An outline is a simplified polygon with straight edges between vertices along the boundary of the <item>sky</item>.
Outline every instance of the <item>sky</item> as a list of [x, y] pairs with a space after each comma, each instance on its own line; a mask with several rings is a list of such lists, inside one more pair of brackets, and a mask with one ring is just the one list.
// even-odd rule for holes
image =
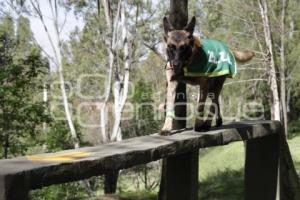
[[[31, 29], [34, 35], [34, 37], [37, 42], [42, 48], [46, 53], [44, 53], [45, 57], [47, 54], [54, 58], [54, 52], [52, 47], [51, 47], [49, 39], [41, 21], [37, 16], [24, 14], [30, 21]], [[71, 32], [77, 27], [81, 30], [84, 25], [83, 19], [76, 17], [75, 16], [72, 11], [68, 12], [68, 16], [65, 16], [65, 12], [64, 8], [60, 7], [59, 8], [58, 16], [59, 26], [62, 30], [60, 34], [60, 38], [65, 41], [69, 39], [70, 32]], [[53, 16], [51, 11], [51, 7], [48, 0], [33, 0], [33, 2], [38, 2], [45, 21], [45, 25], [46, 25], [49, 32], [50, 37], [54, 42], [57, 46], [57, 38], [55, 33]], [[0, 16], [7, 14], [11, 15], [16, 21], [19, 15], [18, 14], [13, 7], [12, 1], [8, 0], [0, 0]], [[51, 70], [56, 69], [52, 61], [51, 66]], [[25, 2], [30, 6], [30, 1], [28, 0]]]
[[[61, 7], [59, 14], [59, 23], [60, 25], [64, 24], [63, 30], [61, 34], [61, 38], [64, 40], [68, 40], [69, 38], [70, 32], [71, 32], [77, 27], [80, 29], [82, 29], [84, 25], [84, 22], [82, 18], [76, 18], [72, 11], [68, 13], [65, 24], [64, 22], [65, 20], [65, 10]], [[49, 55], [54, 56], [54, 53], [51, 46], [46, 33], [41, 22], [39, 18], [35, 17], [29, 17], [31, 24], [31, 28], [38, 43]], [[54, 31], [53, 19], [51, 10], [51, 6], [49, 4], [49, 0], [38, 0], [39, 3], [45, 20], [50, 33], [50, 36], [57, 41], [55, 35], [56, 35]], [[154, 5], [158, 4], [158, 0], [152, 0]], [[51, 69], [54, 70], [55, 68], [52, 62]]]
[[[77, 27], [80, 29], [82, 29], [84, 25], [84, 21], [82, 18], [76, 17], [72, 11], [68, 12], [68, 14], [65, 18], [65, 12], [64, 8], [60, 7], [59, 10], [59, 25], [61, 28], [63, 24], [62, 32], [60, 34], [61, 39], [65, 41], [69, 39], [70, 33]], [[32, 32], [33, 30], [34, 37], [37, 42], [42, 48], [46, 53], [43, 55], [49, 55], [54, 58], [54, 52], [51, 45], [48, 37], [45, 31], [40, 19], [36, 16], [27, 16], [30, 21]], [[56, 45], [57, 44], [57, 40], [55, 32], [53, 20], [53, 16], [51, 11], [51, 7], [48, 0], [31, 0], [34, 2], [38, 2], [45, 21], [46, 26], [49, 31], [49, 35]], [[18, 16], [14, 10], [9, 5], [10, 0], [0, 0], [0, 13], [1, 11], [1, 3], [3, 4], [2, 7], [5, 7], [5, 10], [10, 14], [11, 14], [16, 20]], [[50, 61], [52, 71], [56, 69], [55, 68], [54, 63]], [[158, 2], [158, 0], [151, 0], [155, 6]], [[30, 5], [30, 0], [26, 0], [27, 4]]]
[[[72, 32], [75, 28], [76, 27], [82, 28], [84, 24], [83, 20], [75, 17], [72, 11], [67, 13], [69, 14], [65, 18], [65, 12], [63, 8], [62, 8], [60, 9], [59, 10], [59, 15], [58, 22], [59, 20], [59, 25], [62, 29], [62, 31], [60, 35], [61, 39], [66, 40], [70, 39], [69, 38], [70, 32]], [[37, 17], [29, 17], [31, 25], [31, 28], [33, 32], [35, 38], [38, 43], [47, 53], [48, 54], [53, 57], [54, 53], [49, 40], [41, 22], [41, 20]], [[39, 0], [41, 10], [43, 14], [45, 22], [50, 34], [50, 37], [56, 42], [53, 42], [57, 44], [57, 38], [55, 33], [53, 15], [52, 17], [51, 7], [48, 0]], [[55, 68], [52, 62], [52, 69]]]

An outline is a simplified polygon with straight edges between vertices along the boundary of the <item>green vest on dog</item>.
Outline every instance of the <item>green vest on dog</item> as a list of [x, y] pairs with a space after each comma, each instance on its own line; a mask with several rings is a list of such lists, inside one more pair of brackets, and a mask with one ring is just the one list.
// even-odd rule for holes
[[[237, 72], [237, 66], [235, 58], [233, 54], [227, 46], [222, 42], [216, 40], [208, 39], [201, 40], [201, 45], [198, 50], [197, 54], [194, 59], [194, 62], [184, 68], [184, 76], [189, 77], [199, 77], [203, 76], [208, 77], [216, 77], [226, 75], [231, 78], [235, 76]], [[197, 46], [197, 41], [196, 44]]]

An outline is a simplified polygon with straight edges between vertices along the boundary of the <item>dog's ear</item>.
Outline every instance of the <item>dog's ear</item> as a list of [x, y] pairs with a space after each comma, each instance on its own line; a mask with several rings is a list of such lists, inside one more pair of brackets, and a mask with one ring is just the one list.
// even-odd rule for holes
[[188, 32], [189, 32], [192, 36], [195, 28], [196, 22], [196, 18], [197, 17], [193, 16], [190, 22], [184, 29], [184, 30]]
[[164, 17], [163, 20], [163, 24], [165, 35], [169, 34], [167, 33], [174, 30], [173, 26], [172, 26], [167, 17]]

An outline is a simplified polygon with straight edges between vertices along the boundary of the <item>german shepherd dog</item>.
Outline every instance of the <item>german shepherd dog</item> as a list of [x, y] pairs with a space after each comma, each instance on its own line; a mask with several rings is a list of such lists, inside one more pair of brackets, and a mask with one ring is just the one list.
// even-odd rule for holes
[[[222, 119], [220, 110], [219, 97], [221, 91], [227, 75], [223, 75], [214, 77], [201, 76], [197, 77], [184, 76], [184, 66], [194, 62], [196, 58], [197, 52], [201, 46], [201, 39], [199, 45], [199, 38], [197, 47], [196, 42], [196, 38], [193, 34], [197, 18], [193, 17], [189, 24], [183, 30], [175, 30], [169, 21], [167, 17], [164, 17], [163, 22], [164, 31], [165, 33], [164, 38], [167, 48], [166, 47], [168, 59], [166, 74], [167, 81], [166, 108], [166, 116], [164, 125], [160, 132], [161, 135], [170, 135], [173, 128], [173, 124], [175, 116], [174, 109], [175, 106], [176, 90], [178, 83], [181, 82], [188, 84], [200, 86], [198, 101], [197, 115], [194, 126], [194, 131], [206, 131], [210, 129], [212, 123], [212, 119], [216, 114], [216, 126], [218, 127], [222, 126]], [[240, 63], [244, 63], [251, 60], [254, 56], [254, 52], [248, 51], [243, 51], [231, 50], [232, 53], [236, 61]], [[204, 107], [207, 96], [213, 101], [210, 107], [210, 111], [206, 120], [203, 120], [204, 111]]]

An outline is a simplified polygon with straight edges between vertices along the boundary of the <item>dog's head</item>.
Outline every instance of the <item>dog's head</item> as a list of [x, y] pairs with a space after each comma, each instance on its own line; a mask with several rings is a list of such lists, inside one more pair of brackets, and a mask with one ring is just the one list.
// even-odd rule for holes
[[194, 44], [194, 39], [193, 34], [195, 26], [196, 21], [196, 17], [193, 17], [189, 24], [183, 29], [181, 30], [175, 30], [173, 26], [170, 23], [167, 17], [164, 17], [163, 21], [164, 31], [165, 32], [164, 39], [166, 43], [167, 47], [167, 54], [171, 67], [175, 74], [183, 74], [183, 69], [184, 67], [187, 63], [189, 58], [191, 57]]

